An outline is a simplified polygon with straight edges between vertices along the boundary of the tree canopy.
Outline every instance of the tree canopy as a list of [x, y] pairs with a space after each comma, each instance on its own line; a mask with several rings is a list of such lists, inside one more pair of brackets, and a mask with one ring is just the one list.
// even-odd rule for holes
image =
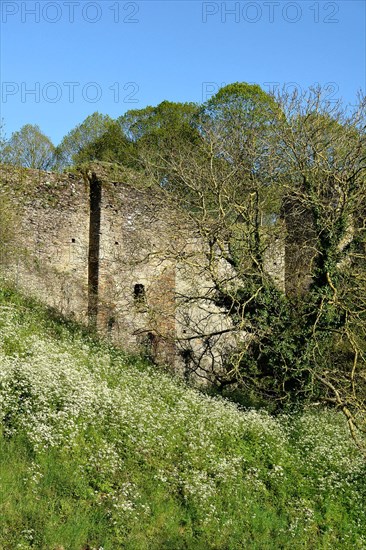
[[40, 129], [37, 125], [26, 124], [20, 130], [13, 133], [8, 141], [4, 143], [2, 148], [5, 162], [18, 166], [43, 170], [49, 170], [54, 166], [55, 158], [55, 148], [51, 141]]
[[81, 123], [71, 130], [62, 140], [56, 151], [57, 159], [57, 164], [60, 169], [83, 162], [88, 155], [83, 151], [89, 148], [90, 144], [99, 139], [110, 127], [113, 121], [109, 116], [95, 112], [90, 115]]

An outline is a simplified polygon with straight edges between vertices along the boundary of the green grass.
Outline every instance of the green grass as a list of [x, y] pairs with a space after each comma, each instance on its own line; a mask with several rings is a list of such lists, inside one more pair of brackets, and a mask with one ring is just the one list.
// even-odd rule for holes
[[366, 467], [350, 437], [342, 415], [326, 410], [313, 410], [274, 418], [264, 411], [244, 410], [230, 402], [206, 396], [189, 388], [136, 357], [130, 357], [64, 319], [4, 287], [0, 292], [0, 405], [1, 423], [0, 446], [0, 549], [7, 550], [36, 548], [45, 550], [118, 549], [155, 550], [203, 549], [366, 549]]

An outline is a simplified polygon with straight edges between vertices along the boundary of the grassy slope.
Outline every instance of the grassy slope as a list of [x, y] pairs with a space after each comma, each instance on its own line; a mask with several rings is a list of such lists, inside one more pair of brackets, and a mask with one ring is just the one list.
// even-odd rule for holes
[[325, 410], [275, 419], [263, 412], [241, 411], [232, 404], [205, 396], [182, 385], [137, 359], [130, 358], [83, 333], [81, 329], [51, 316], [37, 304], [28, 302], [11, 291], [1, 290], [0, 295], [0, 406], [2, 433], [0, 437], [0, 518], [0, 548], [6, 550], [35, 548], [49, 550], [110, 549], [278, 549], [295, 548], [366, 549], [366, 513], [365, 466], [354, 448], [341, 416]]

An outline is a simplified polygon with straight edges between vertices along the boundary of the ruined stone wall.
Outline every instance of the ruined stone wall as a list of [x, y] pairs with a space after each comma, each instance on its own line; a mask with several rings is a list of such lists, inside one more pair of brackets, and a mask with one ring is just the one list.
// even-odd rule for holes
[[2, 273], [15, 284], [67, 316], [75, 316], [78, 320], [85, 321], [87, 317], [88, 243], [89, 219], [89, 194], [83, 178], [33, 170], [20, 169], [6, 166], [0, 166], [0, 192], [2, 197], [6, 196], [14, 208], [18, 222], [11, 253], [1, 264]]
[[23, 290], [55, 308], [63, 314], [94, 325], [103, 333], [128, 350], [138, 352], [142, 348], [159, 362], [173, 362], [175, 354], [175, 265], [167, 258], [166, 250], [172, 238], [172, 224], [176, 223], [175, 217], [156, 194], [158, 190], [145, 182], [135, 181], [134, 175], [120, 170], [116, 173], [99, 164], [83, 172], [66, 175], [0, 166], [0, 193], [8, 198], [16, 211], [19, 221], [12, 253], [0, 261], [2, 274]]

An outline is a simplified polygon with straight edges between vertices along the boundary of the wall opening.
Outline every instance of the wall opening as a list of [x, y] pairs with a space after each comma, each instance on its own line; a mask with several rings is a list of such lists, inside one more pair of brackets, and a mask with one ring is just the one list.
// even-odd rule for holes
[[144, 285], [140, 283], [138, 283], [134, 285], [134, 298], [135, 302], [140, 304], [146, 302], [146, 294]]
[[116, 322], [116, 320], [114, 316], [110, 316], [108, 319], [107, 328], [109, 334], [111, 334]]

